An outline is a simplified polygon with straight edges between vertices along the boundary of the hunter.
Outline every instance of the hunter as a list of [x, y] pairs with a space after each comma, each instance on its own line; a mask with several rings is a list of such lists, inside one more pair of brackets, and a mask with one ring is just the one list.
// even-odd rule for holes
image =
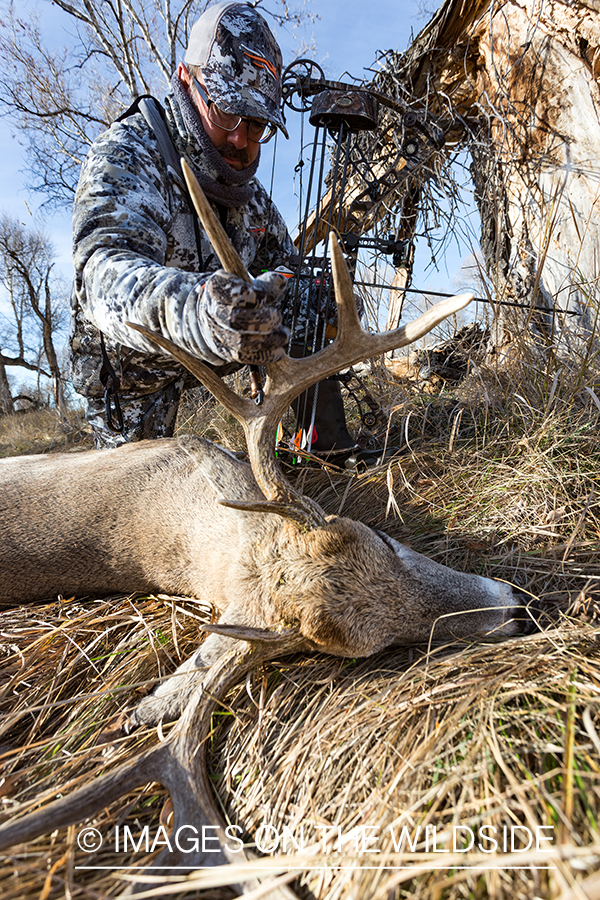
[[[129, 441], [172, 436], [182, 392], [191, 382], [188, 372], [127, 325], [128, 321], [152, 328], [214, 368], [221, 375], [247, 364], [260, 365], [276, 360], [288, 345], [291, 313], [284, 305], [288, 274], [298, 268], [298, 254], [279, 212], [256, 177], [262, 147], [278, 130], [288, 137], [280, 106], [282, 54], [264, 18], [246, 3], [227, 0], [209, 8], [193, 26], [184, 60], [172, 77], [171, 90], [162, 107], [152, 97], [141, 98], [92, 144], [81, 171], [73, 212], [74, 282], [70, 344], [74, 387], [84, 397], [97, 448], [110, 448]], [[193, 210], [179, 166], [181, 156], [188, 161], [252, 278], [251, 284], [224, 272]], [[315, 422], [314, 451], [349, 451], [355, 444], [347, 429], [339, 383], [329, 379], [319, 386]], [[294, 333], [306, 333], [306, 312], [294, 321]], [[290, 353], [301, 355], [293, 337]]]

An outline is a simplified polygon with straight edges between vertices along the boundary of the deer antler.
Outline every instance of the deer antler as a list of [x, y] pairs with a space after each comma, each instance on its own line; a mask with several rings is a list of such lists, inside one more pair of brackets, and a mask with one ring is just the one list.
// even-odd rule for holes
[[[449, 315], [457, 312], [471, 302], [473, 295], [466, 293], [441, 301], [414, 321], [400, 328], [385, 333], [368, 333], [361, 327], [355, 303], [352, 281], [337, 239], [332, 232], [330, 236], [330, 251], [338, 319], [337, 335], [332, 344], [307, 358], [292, 358], [286, 355], [266, 367], [265, 400], [259, 406], [247, 398], [240, 397], [230, 390], [214, 372], [196, 358], [166, 339], [141, 326], [129, 324], [171, 354], [202, 382], [242, 425], [245, 432], [250, 461], [255, 478], [266, 499], [264, 504], [225, 504], [244, 509], [268, 511], [294, 518], [307, 528], [321, 527], [325, 521], [324, 513], [316, 504], [296, 492], [280, 471], [274, 455], [275, 436], [278, 424], [291, 402], [312, 385], [356, 363], [407, 345], [422, 337]], [[224, 268], [250, 281], [248, 273], [215, 215], [190, 167], [182, 159], [182, 167], [196, 211]]]
[[[168, 788], [173, 806], [173, 833], [184, 827], [194, 827], [200, 835], [204, 826], [211, 827], [222, 845], [220, 850], [213, 846], [208, 853], [199, 846], [190, 852], [182, 852], [177, 842], [174, 848], [165, 847], [149, 867], [138, 874], [144, 875], [169, 867], [193, 870], [199, 867], [243, 862], [249, 856], [244, 852], [232, 853], [225, 838], [225, 824], [214, 797], [207, 770], [207, 750], [213, 714], [231, 688], [260, 663], [305, 646], [307, 641], [294, 630], [278, 632], [219, 623], [204, 630], [234, 638], [231, 647], [215, 665], [203, 672], [203, 678], [190, 699], [180, 720], [164, 742], [69, 794], [17, 820], [0, 826], [0, 851], [20, 843], [28, 842], [55, 829], [86, 820], [136, 787], [155, 781]], [[298, 900], [288, 887], [281, 886], [268, 893], [265, 900]], [[125, 892], [126, 897], [144, 890], [149, 886], [143, 881], [137, 881]], [[249, 890], [257, 886], [255, 882], [244, 885]]]

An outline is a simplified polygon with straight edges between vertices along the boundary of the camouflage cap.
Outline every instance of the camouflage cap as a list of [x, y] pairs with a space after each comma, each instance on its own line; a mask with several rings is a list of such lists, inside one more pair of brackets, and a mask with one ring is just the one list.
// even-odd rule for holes
[[244, 116], [267, 120], [278, 127], [288, 136], [280, 109], [282, 57], [280, 49], [264, 18], [249, 5], [238, 0], [225, 0], [207, 9], [193, 26], [184, 62], [201, 67], [207, 91], [214, 102], [225, 111]]

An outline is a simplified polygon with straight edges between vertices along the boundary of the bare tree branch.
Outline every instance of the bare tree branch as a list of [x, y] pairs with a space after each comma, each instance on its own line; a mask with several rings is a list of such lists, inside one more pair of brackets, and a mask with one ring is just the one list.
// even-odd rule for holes
[[[14, 355], [10, 356], [5, 352], [0, 353], [0, 363], [4, 366], [15, 366], [36, 372], [52, 380], [56, 407], [64, 414], [65, 406], [62, 384], [62, 378], [55, 346], [56, 337], [62, 327], [66, 305], [60, 303], [65, 299], [63, 287], [53, 274], [53, 247], [43, 233], [28, 230], [16, 220], [5, 215], [0, 218], [0, 286], [4, 289], [11, 314], [2, 316], [2, 343], [14, 351]], [[42, 367], [41, 361], [45, 358], [49, 371]]]
[[[0, 112], [6, 116], [20, 136], [30, 165], [32, 189], [45, 194], [49, 205], [71, 205], [81, 164], [91, 142], [140, 94], [153, 93], [159, 96], [165, 91], [187, 44], [190, 26], [209, 4], [209, 0], [179, 0], [175, 6], [170, 0], [57, 0], [52, 5], [63, 14], [65, 25], [77, 28], [74, 40], [64, 50], [51, 50], [36, 18], [21, 19], [17, 7], [9, 3], [4, 19], [0, 20]], [[285, 0], [276, 0], [282, 11], [260, 10], [280, 24], [296, 27], [310, 16], [305, 5], [292, 10]]]

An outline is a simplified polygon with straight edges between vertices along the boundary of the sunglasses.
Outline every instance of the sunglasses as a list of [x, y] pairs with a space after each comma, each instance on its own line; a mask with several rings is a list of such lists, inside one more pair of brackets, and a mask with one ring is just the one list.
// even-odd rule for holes
[[195, 77], [193, 79], [196, 89], [207, 107], [208, 117], [211, 123], [228, 132], [234, 132], [243, 121], [246, 125], [248, 140], [261, 144], [267, 143], [276, 133], [276, 127], [268, 122], [264, 122], [230, 113], [225, 112], [213, 102]]

